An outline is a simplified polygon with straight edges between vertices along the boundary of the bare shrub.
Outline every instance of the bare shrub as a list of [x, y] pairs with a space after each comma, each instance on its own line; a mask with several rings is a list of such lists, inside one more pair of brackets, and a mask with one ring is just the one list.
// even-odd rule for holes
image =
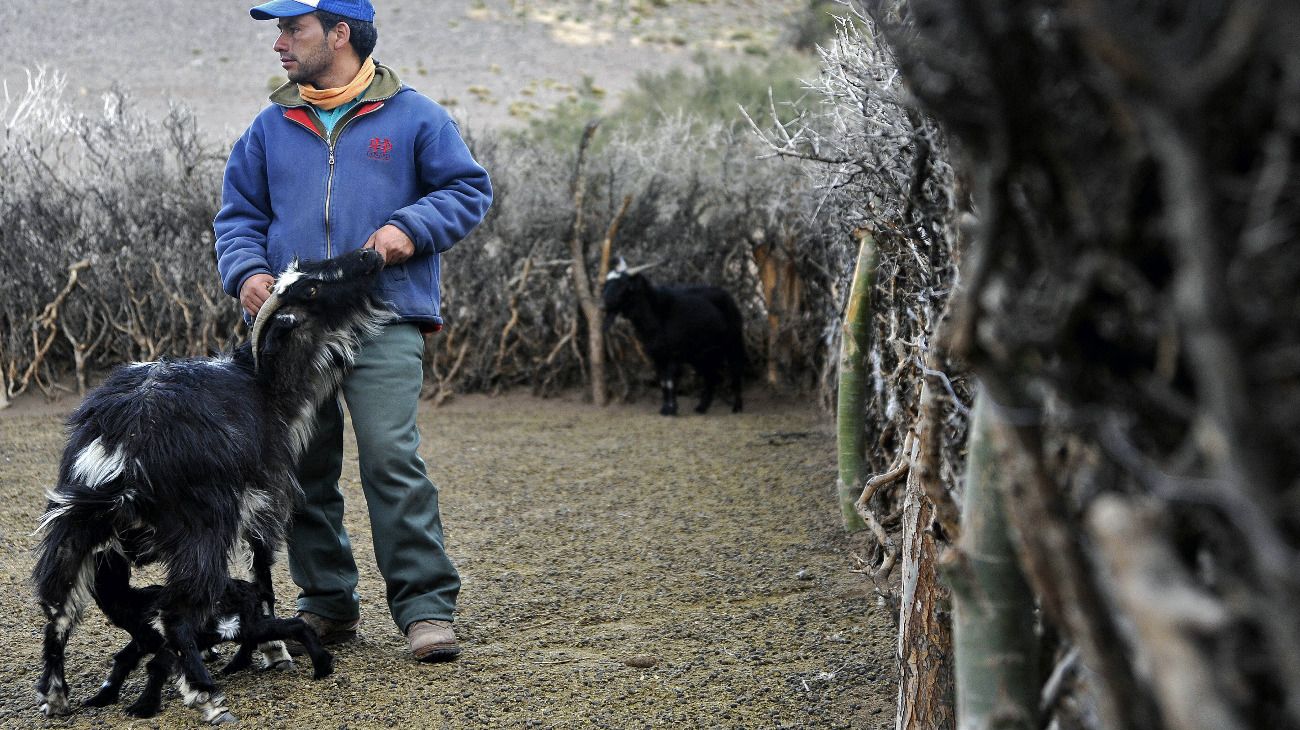
[[[871, 302], [872, 320], [869, 357], [873, 383], [866, 409], [867, 460], [873, 474], [906, 474], [896, 468], [914, 461], [909, 435], [934, 433], [924, 444], [937, 479], [958, 490], [970, 386], [963, 367], [949, 362], [942, 346], [940, 325], [957, 278], [957, 183], [944, 136], [934, 122], [920, 112], [903, 87], [896, 60], [874, 23], [848, 5], [841, 5], [838, 33], [821, 51], [822, 71], [808, 86], [820, 99], [793, 122], [781, 123], [779, 114], [751, 114], [752, 125], [774, 154], [799, 161], [819, 192], [822, 208], [838, 229], [825, 253], [834, 297], [822, 300], [818, 320], [834, 325], [842, 321], [858, 247], [865, 240], [878, 248], [879, 260]], [[900, 478], [875, 491], [868, 506], [881, 524], [896, 531], [900, 523], [905, 483]], [[866, 560], [879, 577], [877, 588], [890, 602], [897, 602], [896, 587], [883, 579], [892, 563], [883, 543]], [[820, 391], [829, 399], [835, 388], [834, 358], [827, 358]], [[838, 352], [840, 330], [833, 326], [826, 330]]]
[[[35, 385], [48, 393], [66, 373], [76, 373], [81, 384], [92, 370], [124, 361], [198, 353], [227, 344], [242, 334], [237, 305], [220, 291], [212, 257], [211, 221], [217, 208], [224, 155], [206, 145], [189, 113], [175, 108], [161, 121], [132, 114], [123, 94], [110, 95], [102, 115], [93, 119], [66, 114], [58, 96], [62, 81], [48, 74], [8, 111], [16, 123], [0, 149], [0, 200], [7, 225], [0, 233], [0, 272], [9, 284], [0, 295], [0, 354], [8, 397]], [[744, 310], [751, 361], [773, 385], [808, 390], [825, 381], [807, 374], [827, 372], [836, 286], [832, 251], [841, 232], [831, 227], [820, 194], [790, 162], [761, 159], [762, 146], [732, 124], [680, 115], [609, 127], [587, 158], [585, 236], [592, 259], [582, 263], [593, 273], [604, 234], [627, 196], [631, 201], [613, 244], [614, 253], [640, 263], [656, 262], [654, 280], [709, 283], [731, 290]], [[484, 223], [444, 259], [443, 332], [428, 339], [426, 396], [441, 399], [456, 392], [495, 392], [524, 385], [546, 395], [587, 382], [586, 331], [568, 273], [573, 215], [572, 179], [577, 143], [553, 144], [563, 127], [542, 126], [546, 135], [468, 135], [476, 155], [492, 173], [497, 198]], [[608, 340], [612, 392], [623, 399], [639, 394], [651, 373], [627, 324], [618, 324]]]
[[107, 95], [102, 115], [92, 118], [70, 113], [60, 97], [65, 81], [55, 73], [37, 72], [23, 96], [5, 98], [6, 131], [0, 153], [0, 215], [7, 223], [0, 231], [0, 275], [7, 284], [0, 292], [0, 372], [4, 398], [11, 398], [34, 384], [49, 394], [63, 374], [74, 371], [83, 389], [88, 371], [130, 360], [153, 359], [161, 355], [201, 354], [229, 340], [239, 329], [236, 306], [220, 291], [214, 272], [210, 222], [216, 211], [222, 159], [202, 144], [194, 121], [185, 109], [173, 108], [163, 120], [149, 120], [131, 111], [124, 93]]
[[[632, 199], [613, 243], [614, 253], [636, 263], [658, 263], [650, 273], [656, 282], [706, 282], [728, 288], [737, 298], [745, 315], [751, 360], [765, 362], [769, 343], [763, 325], [770, 313], [760, 285], [753, 249], [769, 241], [786, 248], [798, 264], [796, 273], [818, 283], [804, 287], [806, 300], [826, 296], [824, 263], [796, 252], [796, 243], [809, 235], [819, 239], [824, 221], [811, 211], [816, 202], [803, 178], [788, 165], [761, 160], [754, 139], [723, 126], [679, 115], [650, 125], [617, 127], [589, 152], [586, 165], [588, 272], [597, 271], [600, 242], [627, 195]], [[495, 391], [524, 384], [545, 395], [586, 381], [585, 328], [572, 287], [568, 246], [573, 218], [571, 185], [578, 140], [575, 135], [572, 148], [555, 148], [526, 137], [504, 136], [475, 148], [480, 161], [493, 172], [497, 196], [492, 215], [471, 238], [447, 254], [443, 310], [449, 326], [431, 344], [432, 397], [444, 397], [450, 389]], [[782, 332], [796, 333], [782, 384], [798, 384], [800, 373], [820, 366], [825, 354], [818, 338], [827, 325], [814, 319], [824, 307], [801, 305], [782, 319]], [[640, 354], [629, 326], [614, 324], [609, 342], [614, 397], [627, 398], [641, 391], [653, 372]]]

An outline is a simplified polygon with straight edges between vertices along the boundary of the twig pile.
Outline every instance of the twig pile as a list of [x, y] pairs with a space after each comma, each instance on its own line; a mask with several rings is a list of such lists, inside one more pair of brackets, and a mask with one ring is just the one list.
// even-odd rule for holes
[[1300, 423], [1300, 247], [1294, 245], [1300, 229], [1300, 11], [1294, 3], [1242, 0], [1201, 3], [1033, 2], [909, 2], [911, 14], [891, 38], [912, 88], [970, 155], [975, 200], [982, 208], [980, 234], [963, 265], [964, 292], [954, 309], [953, 347], [969, 356], [997, 401], [1022, 456], [1017, 492], [1007, 504], [1022, 544], [1020, 554], [1049, 626], [1065, 635], [1060, 658], [1074, 645], [1089, 671], [1076, 697], [1094, 697], [1100, 717], [1062, 705], [1056, 719], [1064, 727], [1152, 728], [1300, 728]]

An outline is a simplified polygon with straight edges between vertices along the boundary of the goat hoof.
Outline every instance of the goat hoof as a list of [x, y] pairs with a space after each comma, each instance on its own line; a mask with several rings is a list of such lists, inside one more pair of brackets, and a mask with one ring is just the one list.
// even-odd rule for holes
[[138, 702], [124, 708], [126, 714], [132, 717], [143, 719], [151, 718], [157, 715], [160, 709], [160, 703], [150, 702]]
[[119, 692], [115, 689], [105, 688], [87, 700], [83, 701], [83, 706], [90, 707], [105, 707], [117, 703], [119, 699]]
[[238, 722], [237, 718], [228, 710], [219, 714], [209, 721], [210, 724], [215, 725], [221, 725], [234, 724]]
[[70, 714], [70, 705], [67, 699], [66, 695], [55, 694], [47, 696], [41, 704], [40, 709], [44, 716], [49, 717], [60, 716]]
[[317, 680], [322, 679], [330, 675], [333, 671], [334, 667], [333, 665], [334, 661], [332, 656], [328, 656], [317, 665], [314, 669], [313, 679]]
[[267, 669], [277, 671], [291, 671], [295, 669], [295, 662], [291, 659], [284, 659], [268, 665]]

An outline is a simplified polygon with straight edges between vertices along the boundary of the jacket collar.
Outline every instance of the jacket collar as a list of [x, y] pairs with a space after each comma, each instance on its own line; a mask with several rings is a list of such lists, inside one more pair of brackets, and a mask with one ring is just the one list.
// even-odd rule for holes
[[[375, 77], [370, 86], [360, 99], [362, 103], [384, 100], [393, 96], [401, 90], [402, 84], [396, 73], [389, 67], [376, 63]], [[288, 108], [310, 106], [307, 102], [303, 100], [299, 92], [297, 84], [293, 82], [287, 82], [273, 92], [270, 96], [270, 101], [280, 106]]]

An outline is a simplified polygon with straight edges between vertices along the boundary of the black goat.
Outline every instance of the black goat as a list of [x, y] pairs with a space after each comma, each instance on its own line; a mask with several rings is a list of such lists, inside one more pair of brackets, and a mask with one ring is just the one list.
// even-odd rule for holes
[[677, 415], [676, 384], [684, 364], [690, 364], [703, 379], [703, 388], [696, 412], [705, 413], [710, 406], [724, 366], [729, 370], [734, 394], [733, 413], [742, 411], [742, 376], [746, 361], [743, 338], [743, 322], [737, 305], [725, 290], [709, 286], [655, 286], [641, 273], [651, 265], [630, 268], [621, 257], [617, 266], [607, 277], [602, 294], [605, 313], [605, 328], [610, 327], [616, 315], [621, 314], [631, 321], [639, 338], [654, 364], [662, 392], [661, 415]]
[[37, 595], [45, 615], [43, 671], [36, 687], [46, 716], [70, 711], [64, 665], [65, 645], [94, 589], [126, 595], [130, 570], [96, 574], [114, 552], [129, 563], [163, 563], [164, 583], [153, 600], [166, 649], [179, 659], [178, 684], [187, 703], [198, 708], [209, 722], [221, 718], [216, 685], [200, 659], [200, 634], [215, 621], [229, 582], [229, 556], [240, 542], [248, 544], [262, 617], [275, 615], [270, 569], [299, 492], [295, 466], [313, 431], [316, 408], [335, 392], [362, 339], [374, 335], [392, 316], [371, 291], [384, 261], [379, 253], [366, 248], [319, 263], [289, 265], [255, 321], [250, 342], [225, 357], [181, 359], [129, 365], [115, 370], [68, 419], [69, 438], [44, 518], [34, 577]]
[[[130, 643], [114, 655], [110, 672], [97, 694], [84, 702], [84, 706], [101, 707], [117, 703], [123, 683], [144, 657], [154, 655], [146, 667], [147, 681], [139, 698], [125, 709], [128, 715], [141, 718], [153, 717], [160, 710], [163, 686], [176, 669], [176, 656], [165, 648], [165, 640], [156, 625], [160, 616], [157, 603], [164, 587], [160, 585], [121, 588], [129, 579], [130, 566], [124, 556], [114, 552], [103, 554], [97, 567], [93, 595], [110, 621], [131, 635]], [[282, 619], [262, 615], [258, 586], [247, 581], [230, 579], [222, 593], [211, 622], [196, 632], [196, 643], [202, 651], [226, 641], [238, 641], [241, 647], [220, 673], [229, 674], [252, 665], [252, 653], [263, 642], [291, 638], [300, 641], [311, 658], [316, 680], [332, 673], [333, 657], [322, 645], [315, 631], [300, 618]], [[218, 713], [210, 720], [216, 724], [232, 722], [236, 719], [221, 705], [224, 699], [215, 695], [212, 701]]]

